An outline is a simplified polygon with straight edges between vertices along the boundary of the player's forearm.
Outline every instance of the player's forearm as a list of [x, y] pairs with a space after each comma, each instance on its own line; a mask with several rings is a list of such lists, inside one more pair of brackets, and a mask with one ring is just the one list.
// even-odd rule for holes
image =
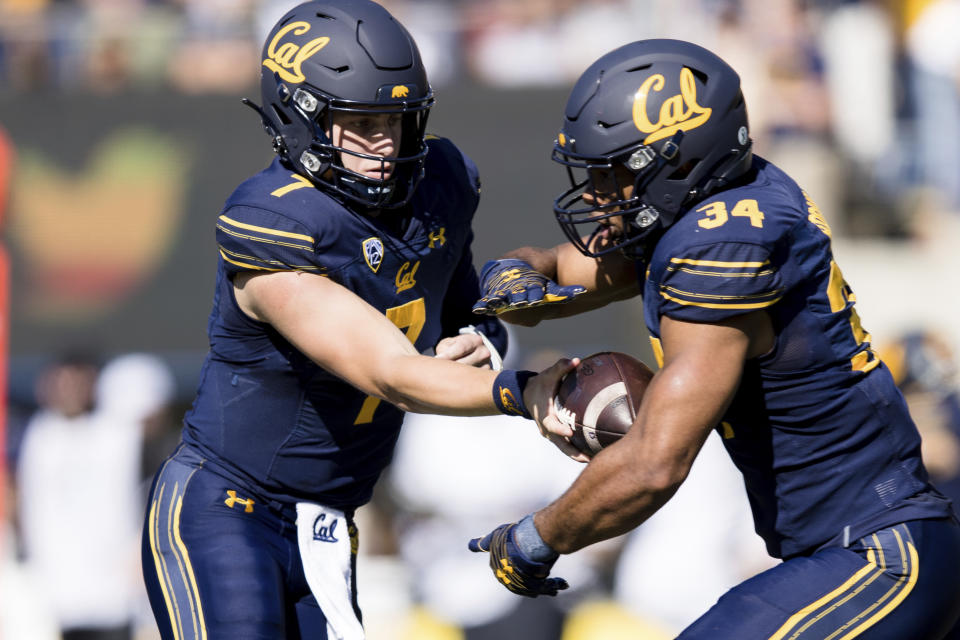
[[535, 514], [535, 523], [541, 536], [548, 545], [559, 553], [571, 553], [589, 545], [627, 533], [647, 520], [673, 495], [681, 481], [675, 476], [659, 473], [633, 459], [630, 450], [620, 445], [602, 450], [584, 470], [575, 482], [560, 499]]
[[696, 455], [713, 426], [717, 423], [736, 388], [736, 377], [716, 381], [708, 388], [698, 382], [710, 378], [706, 361], [698, 359], [679, 359], [670, 363], [655, 376], [647, 390], [637, 420], [620, 442], [599, 452], [566, 493], [558, 500], [537, 514], [536, 523], [543, 539], [558, 552], [568, 553], [593, 543], [625, 533], [642, 524], [670, 498], [685, 479]]
[[552, 280], [557, 281], [558, 263], [558, 255], [557, 248], [520, 247], [505, 254], [502, 258], [507, 259], [517, 259], [522, 260], [530, 264], [533, 269], [543, 274]]
[[464, 416], [492, 415], [499, 412], [493, 400], [492, 387], [499, 372], [465, 365], [442, 359], [419, 355], [398, 356], [388, 372], [378, 383], [377, 394], [405, 411]]

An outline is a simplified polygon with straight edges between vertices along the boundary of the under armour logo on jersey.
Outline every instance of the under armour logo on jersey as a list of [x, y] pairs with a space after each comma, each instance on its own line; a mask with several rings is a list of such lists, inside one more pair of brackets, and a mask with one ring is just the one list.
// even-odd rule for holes
[[377, 272], [382, 262], [384, 254], [384, 249], [382, 241], [378, 237], [373, 237], [363, 241], [363, 254], [366, 262], [373, 272]]
[[416, 286], [416, 282], [414, 277], [416, 272], [420, 265], [420, 261], [418, 261], [410, 268], [410, 262], [406, 262], [401, 266], [396, 275], [395, 281], [396, 287], [396, 294]]
[[288, 40], [280, 44], [283, 39], [289, 34], [300, 36], [310, 30], [311, 25], [305, 21], [297, 21], [286, 25], [277, 31], [267, 47], [267, 59], [262, 60], [262, 65], [275, 72], [279, 77], [288, 82], [295, 83], [300, 83], [304, 81], [305, 77], [301, 69], [303, 63], [329, 43], [330, 38], [325, 36], [315, 38], [301, 45], [296, 44]]
[[328, 524], [326, 521], [327, 514], [321, 513], [315, 520], [313, 524], [313, 539], [318, 541], [334, 543], [339, 541], [335, 536], [335, 530], [339, 521], [336, 517]]
[[442, 246], [446, 243], [445, 232], [445, 227], [440, 227], [439, 230], [429, 232], [429, 248], [433, 249], [437, 246]]
[[255, 501], [252, 499], [245, 499], [237, 496], [237, 492], [234, 490], [228, 490], [227, 493], [228, 497], [224, 502], [228, 507], [232, 509], [236, 503], [244, 506], [244, 513], [253, 513]]
[[688, 67], [682, 67], [679, 76], [680, 94], [667, 98], [661, 105], [657, 121], [651, 123], [647, 110], [647, 101], [651, 91], [658, 92], [664, 88], [665, 80], [663, 74], [655, 74], [646, 79], [635, 94], [632, 113], [635, 126], [642, 132], [649, 134], [642, 143], [647, 144], [671, 136], [680, 130], [687, 131], [698, 127], [708, 121], [712, 112], [712, 108], [700, 106], [697, 102], [697, 90], [693, 73]]

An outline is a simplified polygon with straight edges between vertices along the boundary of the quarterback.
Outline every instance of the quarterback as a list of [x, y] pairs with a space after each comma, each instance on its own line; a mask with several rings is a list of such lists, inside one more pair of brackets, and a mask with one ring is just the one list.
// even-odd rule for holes
[[[960, 604], [960, 526], [948, 500], [930, 484], [920, 454], [920, 438], [890, 372], [876, 354], [854, 306], [856, 299], [831, 252], [831, 229], [811, 197], [781, 170], [753, 153], [738, 75], [716, 55], [693, 44], [672, 40], [647, 40], [625, 45], [598, 59], [579, 79], [570, 95], [552, 157], [568, 171], [572, 186], [555, 201], [555, 215], [570, 241], [552, 249], [522, 248], [484, 266], [478, 311], [527, 325], [592, 309], [615, 300], [642, 294], [646, 327], [660, 368], [648, 388], [633, 426], [621, 440], [598, 453], [566, 493], [542, 510], [470, 542], [471, 550], [488, 553], [497, 577], [510, 590], [528, 596], [557, 593], [566, 583], [548, 575], [556, 556], [637, 528], [670, 498], [684, 479], [710, 431], [715, 429], [743, 476], [756, 530], [780, 564], [734, 587], [678, 637], [684, 640], [861, 638], [894, 640], [956, 638]], [[583, 284], [588, 291], [556, 306], [526, 307], [529, 290], [513, 286], [521, 279], [542, 281], [545, 286]], [[541, 422], [569, 452], [569, 431], [550, 414]]]
[[[254, 105], [278, 155], [269, 167], [241, 184], [227, 200], [215, 223], [219, 258], [208, 332], [210, 345], [193, 405], [185, 417], [181, 444], [157, 472], [149, 499], [143, 536], [143, 573], [162, 638], [363, 638], [354, 574], [358, 540], [353, 511], [370, 499], [375, 482], [391, 458], [405, 410], [461, 415], [542, 413], [544, 408], [523, 400], [542, 384], [552, 388], [571, 363], [564, 362], [531, 379], [530, 372], [498, 371], [507, 336], [498, 319], [474, 317], [470, 309], [480, 291], [471, 251], [471, 223], [480, 192], [476, 166], [448, 140], [425, 136], [427, 114], [435, 101], [416, 46], [406, 30], [381, 6], [367, 0], [331, 0], [301, 4], [288, 12], [271, 31], [262, 50], [262, 106]], [[552, 287], [552, 301], [581, 291]]]

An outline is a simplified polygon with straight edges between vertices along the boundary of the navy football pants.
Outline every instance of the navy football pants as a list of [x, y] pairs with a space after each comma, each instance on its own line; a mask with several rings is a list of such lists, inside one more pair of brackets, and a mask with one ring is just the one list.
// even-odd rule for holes
[[748, 580], [727, 592], [711, 609], [678, 636], [678, 640], [849, 640], [933, 640], [960, 638], [960, 529], [955, 519], [909, 521], [864, 537], [849, 547], [828, 547], [809, 556], [793, 558]]
[[[158, 471], [149, 499], [143, 535], [142, 554], [143, 572], [151, 605], [163, 640], [219, 639], [242, 640], [290, 638], [294, 639], [327, 640], [326, 619], [306, 583], [298, 547], [295, 523], [204, 467], [199, 455], [183, 445]], [[356, 608], [355, 584], [352, 597]]]

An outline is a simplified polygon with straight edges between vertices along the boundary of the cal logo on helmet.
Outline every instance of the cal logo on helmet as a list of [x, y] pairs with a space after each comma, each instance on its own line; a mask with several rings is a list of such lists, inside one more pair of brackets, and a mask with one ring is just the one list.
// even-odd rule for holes
[[310, 30], [310, 23], [303, 21], [295, 21], [279, 29], [269, 43], [266, 52], [267, 58], [263, 60], [262, 64], [279, 75], [283, 79], [292, 83], [300, 83], [304, 81], [305, 77], [301, 70], [302, 63], [322, 49], [330, 42], [330, 38], [323, 36], [315, 38], [301, 45], [290, 41], [280, 42], [290, 34], [302, 35]]
[[376, 237], [367, 238], [363, 243], [363, 253], [365, 261], [375, 274], [381, 265], [384, 254], [384, 249], [382, 241]]
[[403, 98], [408, 97], [409, 93], [409, 87], [402, 85], [397, 85], [392, 88], [391, 93], [391, 98]]
[[671, 136], [679, 130], [689, 131], [700, 126], [710, 119], [712, 108], [700, 106], [697, 102], [697, 90], [693, 72], [688, 67], [683, 67], [679, 74], [680, 93], [664, 100], [661, 105], [657, 120], [653, 122], [649, 119], [648, 104], [651, 92], [659, 92], [664, 88], [665, 80], [663, 74], [653, 74], [644, 81], [635, 95], [632, 113], [635, 126], [642, 132], [648, 134], [643, 143], [648, 144]]

